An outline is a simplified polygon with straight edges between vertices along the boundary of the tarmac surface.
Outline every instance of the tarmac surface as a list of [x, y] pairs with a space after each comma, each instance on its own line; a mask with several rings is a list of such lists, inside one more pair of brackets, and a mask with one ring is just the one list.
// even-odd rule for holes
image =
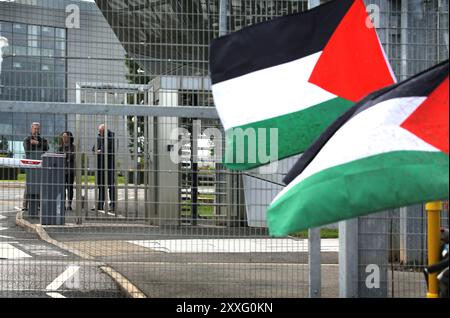
[[107, 275], [100, 270], [97, 262], [85, 260], [67, 251], [39, 239], [35, 234], [29, 233], [15, 224], [17, 211], [14, 207], [20, 198], [20, 194], [10, 193], [0, 190], [0, 297], [53, 298], [81, 297], [88, 298], [124, 297], [115, 282]]
[[[308, 240], [292, 238], [273, 239], [268, 237], [266, 231], [243, 227], [198, 226], [182, 226], [160, 227], [134, 223], [126, 220], [106, 217], [92, 220], [83, 224], [67, 223], [63, 226], [43, 226], [51, 238], [64, 244], [68, 249], [60, 248], [41, 240], [15, 225], [17, 206], [21, 204], [22, 195], [20, 191], [0, 191], [0, 297], [123, 297], [124, 295], [113, 280], [101, 270], [101, 266], [106, 265], [118, 272], [148, 297], [153, 298], [298, 298], [309, 297]], [[321, 250], [322, 297], [339, 297], [338, 239], [322, 239]], [[422, 273], [393, 270], [389, 275], [389, 282], [394, 274], [395, 280], [389, 287], [389, 294], [398, 297], [423, 297], [425, 290]], [[84, 253], [89, 259], [70, 253], [70, 249]], [[39, 219], [28, 220], [32, 223], [39, 223]]]
[[[148, 297], [165, 298], [201, 298], [205, 297], [224, 298], [246, 297], [255, 298], [269, 298], [273, 297], [288, 298], [308, 297], [308, 257], [306, 240], [284, 239], [274, 239], [258, 237], [238, 237], [196, 236], [191, 234], [190, 239], [183, 236], [185, 229], [179, 229], [179, 236], [171, 228], [171, 237], [166, 237], [151, 226], [147, 231], [142, 228], [137, 230], [124, 227], [116, 227], [105, 230], [101, 238], [97, 234], [90, 236], [80, 235], [79, 228], [61, 229], [54, 227], [46, 229], [50, 236], [107, 264], [126, 277]], [[322, 274], [323, 286], [322, 297], [338, 297], [337, 275], [338, 271], [337, 261], [336, 240], [324, 240], [324, 249], [335, 250], [322, 253]]]

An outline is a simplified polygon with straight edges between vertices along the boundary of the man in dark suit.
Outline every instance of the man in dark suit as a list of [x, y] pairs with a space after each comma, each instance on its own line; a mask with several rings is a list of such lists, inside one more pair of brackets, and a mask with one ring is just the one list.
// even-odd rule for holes
[[[29, 159], [41, 160], [41, 156], [49, 149], [48, 141], [40, 135], [40, 123], [34, 121], [31, 126], [31, 134], [24, 139], [23, 144], [24, 149], [26, 158]], [[35, 171], [27, 171], [27, 179], [32, 183], [39, 182], [38, 177], [35, 173]], [[22, 210], [27, 210], [28, 208], [29, 195], [27, 194], [27, 190], [25, 189], [24, 193]]]
[[110, 206], [109, 210], [114, 211], [116, 207], [115, 188], [115, 139], [113, 131], [107, 130], [105, 137], [105, 125], [101, 124], [98, 128], [98, 132], [96, 149], [97, 157], [97, 183], [99, 191], [99, 199], [97, 207], [98, 210], [104, 210], [105, 197], [106, 193], [106, 185], [109, 191]]

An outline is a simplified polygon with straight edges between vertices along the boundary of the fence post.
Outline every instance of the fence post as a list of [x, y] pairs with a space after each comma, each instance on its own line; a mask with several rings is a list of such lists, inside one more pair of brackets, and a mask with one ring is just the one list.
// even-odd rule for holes
[[[428, 241], [428, 265], [432, 265], [439, 262], [440, 256], [440, 213], [442, 209], [442, 205], [440, 201], [430, 202], [426, 204], [426, 208], [428, 221], [427, 223]], [[439, 283], [437, 277], [437, 273], [429, 274], [428, 283], [428, 287], [427, 298], [439, 298]]]
[[358, 297], [366, 298], [369, 297], [388, 297], [388, 276], [389, 250], [389, 216], [387, 211], [358, 218], [358, 246], [357, 250], [358, 256]]
[[[320, 228], [313, 228], [308, 230], [308, 240], [309, 272], [309, 294], [310, 298], [321, 298], [321, 245]], [[308, 9], [310, 9], [320, 5], [320, 0], [308, 0]]]
[[423, 252], [425, 247], [424, 236], [425, 229], [423, 215], [423, 205], [414, 205], [400, 208], [400, 260], [404, 265], [415, 264], [423, 265], [424, 261], [424, 257]]
[[227, 34], [227, 16], [228, 0], [220, 0], [219, 7], [219, 36], [223, 36], [223, 35]]
[[401, 67], [400, 80], [405, 80], [408, 76], [408, 28], [408, 3], [406, 0], [402, 0], [401, 3], [401, 59]]
[[312, 228], [308, 230], [309, 245], [308, 243], [309, 265], [309, 298], [321, 298], [321, 245], [320, 228]]
[[[80, 114], [76, 114], [75, 117], [75, 171], [75, 203], [76, 215], [75, 224], [82, 224], [82, 196], [81, 192], [82, 186], [82, 173], [81, 142], [80, 136], [81, 134], [81, 120], [82, 116]], [[81, 85], [78, 83], [76, 83], [76, 103], [81, 105]], [[85, 207], [87, 211], [90, 207]], [[87, 180], [87, 174], [86, 177]]]
[[344, 298], [356, 298], [358, 295], [358, 218], [339, 222], [339, 297]]

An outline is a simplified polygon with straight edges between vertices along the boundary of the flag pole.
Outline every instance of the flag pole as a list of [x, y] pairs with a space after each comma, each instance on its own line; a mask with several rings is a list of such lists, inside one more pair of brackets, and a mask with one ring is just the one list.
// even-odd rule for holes
[[[438, 201], [426, 203], [427, 218], [428, 244], [428, 266], [439, 262], [440, 242], [440, 213], [442, 209], [442, 203]], [[439, 285], [437, 277], [437, 273], [429, 274], [428, 281], [428, 287], [427, 298], [438, 298], [439, 294]]]

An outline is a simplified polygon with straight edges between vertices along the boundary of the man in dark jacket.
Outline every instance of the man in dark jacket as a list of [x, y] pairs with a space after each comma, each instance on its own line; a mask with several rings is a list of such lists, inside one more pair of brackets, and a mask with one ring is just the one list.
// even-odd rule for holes
[[34, 159], [41, 160], [41, 156], [49, 149], [48, 143], [46, 139], [40, 136], [40, 123], [34, 122], [31, 126], [31, 135], [25, 138], [23, 145], [27, 159]]
[[[47, 140], [40, 136], [40, 123], [34, 121], [31, 126], [31, 135], [30, 135], [24, 139], [23, 146], [25, 151], [25, 155], [27, 159], [34, 159], [41, 160], [41, 156], [47, 151], [49, 150], [49, 146]], [[27, 171], [27, 180], [33, 183], [38, 182], [36, 178], [38, 178], [36, 174], [36, 177], [34, 171]], [[28, 206], [28, 197], [26, 188], [24, 192], [23, 205], [22, 210], [27, 210]], [[32, 180], [36, 179], [36, 181]]]
[[[108, 129], [105, 137], [105, 125], [101, 124], [98, 128], [97, 144], [96, 148], [97, 158], [97, 183], [99, 191], [99, 201], [97, 207], [98, 210], [103, 210], [105, 201], [106, 183], [109, 191], [110, 206], [110, 210], [114, 211], [116, 206], [115, 205], [116, 201], [115, 196], [115, 144], [114, 133]], [[105, 141], [107, 145], [105, 148]]]

